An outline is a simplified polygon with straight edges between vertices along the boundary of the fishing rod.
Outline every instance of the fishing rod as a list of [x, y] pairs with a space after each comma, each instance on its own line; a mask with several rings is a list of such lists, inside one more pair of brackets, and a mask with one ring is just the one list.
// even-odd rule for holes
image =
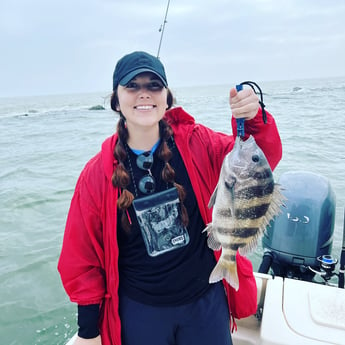
[[343, 234], [343, 238], [341, 256], [340, 262], [339, 277], [339, 282], [338, 287], [340, 288], [344, 288], [344, 282], [345, 264], [345, 207], [344, 209], [344, 217]]
[[157, 55], [158, 60], [159, 58], [159, 57], [162, 41], [164, 33], [166, 22], [167, 24], [167, 18], [170, 2], [170, 0], [168, 0], [163, 24], [160, 27], [159, 32], [161, 32], [160, 40]]

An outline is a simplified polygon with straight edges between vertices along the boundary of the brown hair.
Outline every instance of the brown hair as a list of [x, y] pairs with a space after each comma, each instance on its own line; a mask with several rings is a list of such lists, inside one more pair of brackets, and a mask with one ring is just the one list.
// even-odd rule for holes
[[[126, 231], [130, 231], [130, 225], [126, 210], [131, 206], [134, 196], [127, 188], [131, 181], [130, 176], [124, 164], [127, 158], [127, 154], [125, 146], [128, 140], [129, 135], [125, 123], [125, 119], [122, 113], [117, 109], [118, 103], [117, 91], [114, 91], [111, 98], [111, 108], [115, 111], [120, 113], [120, 117], [117, 126], [118, 139], [114, 149], [114, 157], [119, 162], [113, 173], [112, 180], [113, 187], [119, 187], [121, 191], [117, 203], [118, 208], [121, 213], [121, 225]], [[187, 225], [189, 220], [187, 210], [183, 203], [186, 196], [183, 186], [176, 183], [175, 180], [175, 171], [168, 161], [172, 158], [172, 153], [167, 142], [173, 136], [173, 131], [170, 125], [163, 119], [159, 123], [159, 128], [161, 141], [159, 146], [157, 149], [158, 157], [164, 161], [165, 163], [162, 173], [162, 179], [168, 183], [172, 183], [177, 189], [181, 204], [182, 218], [182, 224]], [[169, 110], [173, 104], [173, 96], [170, 90], [168, 88], [168, 97], [167, 101]]]

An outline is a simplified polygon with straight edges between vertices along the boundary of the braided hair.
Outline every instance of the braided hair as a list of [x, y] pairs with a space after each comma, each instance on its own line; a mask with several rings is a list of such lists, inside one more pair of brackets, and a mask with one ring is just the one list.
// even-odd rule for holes
[[[121, 214], [121, 225], [126, 231], [130, 231], [130, 224], [127, 215], [128, 209], [131, 205], [134, 199], [134, 196], [127, 188], [131, 181], [130, 176], [125, 166], [125, 162], [127, 158], [127, 153], [125, 146], [128, 140], [129, 134], [126, 126], [126, 122], [125, 118], [118, 108], [119, 103], [117, 93], [118, 92], [114, 91], [111, 98], [111, 108], [120, 114], [120, 118], [117, 124], [118, 139], [113, 152], [114, 157], [118, 162], [118, 164], [112, 175], [112, 183], [114, 187], [120, 188], [120, 195], [117, 202], [117, 206]], [[165, 162], [162, 172], [162, 179], [167, 183], [171, 183], [177, 189], [181, 205], [182, 223], [186, 226], [189, 220], [187, 210], [183, 203], [186, 196], [186, 192], [182, 185], [175, 182], [175, 171], [169, 162], [172, 157], [172, 153], [167, 142], [173, 136], [173, 131], [170, 125], [163, 119], [159, 123], [160, 144], [157, 149], [158, 157]], [[169, 110], [173, 104], [173, 96], [170, 90], [168, 88], [167, 104]]]

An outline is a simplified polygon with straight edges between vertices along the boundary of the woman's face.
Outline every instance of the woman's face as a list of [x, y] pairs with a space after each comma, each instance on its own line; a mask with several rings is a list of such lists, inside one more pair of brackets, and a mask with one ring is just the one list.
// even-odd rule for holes
[[162, 119], [168, 106], [167, 101], [167, 90], [159, 78], [152, 73], [143, 73], [138, 75], [125, 86], [119, 85], [117, 90], [118, 100], [119, 102], [117, 110], [121, 112], [126, 119], [127, 127], [129, 131], [134, 128], [139, 129], [139, 127], [145, 128], [150, 127], [157, 126], [158, 122]]

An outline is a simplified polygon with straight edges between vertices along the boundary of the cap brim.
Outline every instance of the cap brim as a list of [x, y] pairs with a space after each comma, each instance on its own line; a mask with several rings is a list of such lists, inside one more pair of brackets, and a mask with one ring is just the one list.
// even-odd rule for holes
[[146, 68], [142, 68], [133, 71], [129, 73], [119, 81], [119, 85], [124, 86], [125, 86], [134, 78], [139, 74], [147, 72], [153, 73], [154, 74], [161, 80], [165, 87], [167, 87], [167, 84], [163, 77], [161, 76], [156, 72], [150, 69]]

